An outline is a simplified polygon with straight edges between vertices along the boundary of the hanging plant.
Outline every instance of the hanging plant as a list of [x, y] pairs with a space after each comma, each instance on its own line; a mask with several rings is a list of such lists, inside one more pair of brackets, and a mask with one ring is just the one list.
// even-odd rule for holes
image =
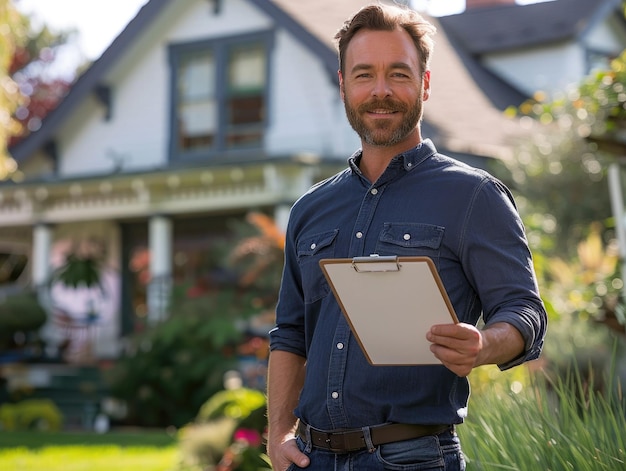
[[61, 283], [72, 288], [77, 288], [83, 285], [87, 288], [96, 286], [100, 286], [100, 264], [98, 260], [91, 258], [81, 258], [74, 254], [67, 255], [67, 257], [64, 265], [57, 269], [53, 276], [53, 281]]
[[89, 288], [96, 287], [102, 288], [101, 281], [101, 270], [102, 266], [103, 252], [101, 244], [93, 241], [84, 241], [76, 245], [74, 250], [70, 251], [66, 256], [64, 263], [53, 272], [51, 279], [51, 283], [59, 282], [68, 287], [75, 289], [81, 287]]

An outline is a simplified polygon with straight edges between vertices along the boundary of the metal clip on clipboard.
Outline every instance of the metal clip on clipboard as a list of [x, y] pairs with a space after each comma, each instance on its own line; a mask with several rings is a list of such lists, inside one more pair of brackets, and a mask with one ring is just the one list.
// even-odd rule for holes
[[372, 256], [360, 257], [354, 257], [352, 260], [352, 266], [356, 272], [362, 273], [371, 272], [385, 272], [400, 271], [400, 264], [397, 256], [386, 256], [370, 255]]

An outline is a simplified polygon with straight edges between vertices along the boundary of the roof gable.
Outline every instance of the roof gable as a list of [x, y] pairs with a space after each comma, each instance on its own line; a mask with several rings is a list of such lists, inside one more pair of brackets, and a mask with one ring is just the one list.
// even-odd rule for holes
[[[13, 158], [19, 162], [45, 146], [53, 139], [54, 134], [65, 121], [69, 115], [88, 95], [100, 93], [105, 76], [152, 23], [156, 21], [167, 7], [174, 3], [167, 0], [150, 0], [145, 4], [105, 51], [73, 84], [68, 94], [44, 120], [40, 129], [10, 148]], [[324, 41], [297, 22], [283, 7], [290, 6], [287, 1], [246, 0], [273, 18], [277, 25], [285, 29], [321, 60], [328, 71], [330, 78], [338, 83], [337, 70], [337, 57], [330, 41]], [[215, 0], [216, 13], [219, 9], [220, 1]]]

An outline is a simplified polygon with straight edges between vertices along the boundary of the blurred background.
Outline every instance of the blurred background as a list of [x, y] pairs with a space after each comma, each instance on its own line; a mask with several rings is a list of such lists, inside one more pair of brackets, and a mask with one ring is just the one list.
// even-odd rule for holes
[[[227, 403], [252, 402], [247, 413], [262, 436], [259, 396], [218, 396], [229, 391], [265, 391], [267, 332], [273, 325], [286, 223], [292, 203], [313, 184], [343, 168], [359, 142], [346, 120], [338, 91], [337, 58], [332, 38], [341, 23], [367, 1], [207, 0], [0, 0], [0, 408], [0, 430], [52, 427], [63, 431], [106, 431], [128, 427], [184, 429], [189, 423], [210, 423], [225, 412], [222, 405], [204, 406], [215, 394]], [[568, 397], [588, 397], [590, 390], [608, 398], [626, 382], [624, 291], [626, 236], [623, 189], [626, 148], [626, 21], [623, 1], [557, 0], [539, 2], [507, 0], [427, 1], [401, 2], [424, 13], [438, 28], [432, 65], [432, 95], [425, 107], [423, 135], [432, 139], [440, 152], [491, 172], [512, 188], [524, 221], [550, 325], [543, 358], [507, 373], [483, 367], [471, 376], [474, 395], [519, 395], [532, 390], [538, 377], [571, 381]], [[225, 446], [214, 445], [213, 462], [223, 459]]]

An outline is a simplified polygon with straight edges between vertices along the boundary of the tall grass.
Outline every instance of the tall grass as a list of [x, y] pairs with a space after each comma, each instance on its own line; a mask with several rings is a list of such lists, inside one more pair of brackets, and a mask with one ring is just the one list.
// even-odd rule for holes
[[510, 392], [491, 394], [484, 390], [470, 401], [470, 415], [465, 424], [459, 427], [459, 433], [468, 462], [467, 471], [513, 470], [572, 471], [626, 470], [626, 402], [614, 371], [603, 385], [601, 392], [597, 390], [593, 377], [584, 376], [574, 369], [563, 377], [552, 380], [546, 378], [536, 378], [518, 394]]

